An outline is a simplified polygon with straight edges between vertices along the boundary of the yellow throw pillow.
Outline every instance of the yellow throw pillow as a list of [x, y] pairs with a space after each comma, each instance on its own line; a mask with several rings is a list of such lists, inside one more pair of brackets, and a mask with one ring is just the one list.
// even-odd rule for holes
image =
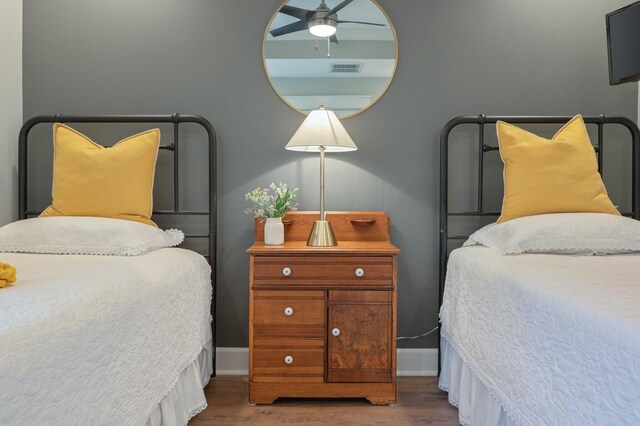
[[150, 219], [152, 212], [154, 174], [160, 139], [160, 129], [153, 129], [125, 138], [111, 147], [103, 147], [77, 131], [63, 124], [56, 123], [53, 127], [54, 155], [52, 197], [52, 204], [40, 216], [92, 216], [116, 218], [130, 220], [156, 226]]
[[578, 114], [560, 129], [551, 140], [543, 138], [505, 122], [498, 121], [496, 125], [501, 157], [504, 164], [504, 196], [502, 210], [498, 223], [521, 217], [549, 213], [582, 212], [620, 214], [609, 198], [598, 170], [596, 154], [591, 144], [583, 118]]

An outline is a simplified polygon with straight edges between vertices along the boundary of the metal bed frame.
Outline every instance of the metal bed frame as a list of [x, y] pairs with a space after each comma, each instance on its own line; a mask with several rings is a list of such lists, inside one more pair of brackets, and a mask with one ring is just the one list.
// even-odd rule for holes
[[[208, 238], [208, 257], [212, 271], [211, 275], [212, 293], [211, 313], [213, 320], [212, 329], [213, 351], [213, 373], [212, 377], [216, 377], [216, 268], [217, 258], [216, 254], [217, 216], [217, 144], [215, 131], [211, 123], [203, 117], [192, 115], [183, 115], [175, 113], [171, 115], [109, 115], [87, 116], [64, 115], [60, 114], [35, 116], [24, 123], [19, 134], [19, 167], [18, 171], [19, 191], [19, 219], [23, 219], [40, 214], [40, 211], [29, 210], [27, 203], [28, 177], [27, 169], [28, 165], [28, 155], [29, 133], [34, 126], [44, 123], [111, 123], [115, 124], [130, 123], [173, 123], [173, 142], [169, 145], [161, 145], [159, 148], [173, 153], [173, 208], [169, 210], [154, 210], [152, 215], [175, 216], [185, 216], [190, 215], [209, 216], [209, 232], [205, 234], [186, 234], [185, 238]], [[209, 152], [209, 202], [207, 211], [193, 211], [181, 210], [179, 200], [179, 152], [181, 144], [179, 140], [179, 127], [180, 123], [194, 123], [200, 125], [207, 132]]]
[[[499, 216], [501, 212], [487, 211], [483, 208], [484, 154], [494, 151], [498, 151], [498, 147], [487, 145], [484, 140], [485, 126], [500, 121], [518, 124], [563, 124], [569, 121], [572, 117], [566, 116], [488, 116], [480, 114], [476, 116], [460, 116], [451, 120], [444, 126], [440, 138], [440, 220], [439, 275], [439, 305], [441, 307], [444, 293], [449, 240], [465, 240], [469, 236], [449, 235], [448, 224], [450, 216], [467, 217], [478, 217]], [[448, 162], [449, 138], [453, 129], [464, 124], [476, 124], [479, 128], [479, 135], [477, 143], [478, 155], [478, 172], [477, 203], [475, 211], [461, 212], [450, 212], [448, 206], [448, 175], [449, 167]], [[623, 125], [631, 133], [632, 150], [632, 197], [631, 212], [622, 213], [640, 221], [640, 131], [633, 121], [624, 117], [607, 117], [603, 115], [583, 116], [585, 124], [597, 124], [597, 142], [594, 148], [598, 158], [598, 167], [602, 173], [603, 165], [604, 125]], [[438, 374], [440, 371], [440, 339], [438, 339]]]

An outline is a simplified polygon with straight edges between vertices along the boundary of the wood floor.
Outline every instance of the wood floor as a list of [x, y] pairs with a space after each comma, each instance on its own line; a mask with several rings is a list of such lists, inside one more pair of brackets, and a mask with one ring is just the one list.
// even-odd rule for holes
[[373, 406], [363, 399], [279, 399], [272, 405], [249, 406], [247, 396], [247, 378], [242, 376], [221, 376], [210, 382], [205, 391], [209, 407], [190, 421], [189, 426], [214, 425], [218, 426], [248, 424], [255, 425], [390, 425], [398, 426], [409, 425], [459, 425], [457, 409], [449, 405], [446, 394], [438, 389], [436, 377], [398, 377], [398, 403], [394, 406]]

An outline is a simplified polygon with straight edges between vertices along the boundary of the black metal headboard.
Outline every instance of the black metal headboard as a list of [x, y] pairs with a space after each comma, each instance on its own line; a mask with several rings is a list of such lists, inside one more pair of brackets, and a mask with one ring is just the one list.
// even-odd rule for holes
[[[479, 115], [475, 116], [459, 116], [449, 121], [443, 128], [440, 139], [440, 236], [439, 279], [439, 306], [441, 306], [444, 292], [449, 243], [452, 240], [463, 240], [468, 236], [457, 236], [449, 234], [449, 218], [453, 216], [464, 217], [485, 216], [483, 217], [499, 216], [501, 212], [487, 211], [483, 207], [484, 154], [499, 149], [485, 144], [485, 126], [500, 121], [519, 124], [563, 124], [569, 121], [572, 117], [566, 116], [494, 116]], [[449, 152], [449, 137], [453, 129], [460, 125], [476, 124], [479, 128], [479, 136], [477, 141], [478, 159], [478, 173], [477, 204], [475, 211], [450, 212], [448, 204]], [[584, 123], [597, 125], [597, 142], [594, 148], [598, 156], [598, 167], [602, 171], [603, 160], [604, 126], [612, 124], [623, 126], [628, 129], [631, 135], [632, 149], [632, 196], [631, 211], [624, 214], [640, 220], [640, 131], [633, 121], [624, 117], [607, 117], [603, 115], [596, 116], [583, 116]]]
[[[129, 123], [173, 123], [173, 142], [169, 145], [161, 145], [159, 148], [173, 153], [173, 208], [169, 210], [154, 210], [152, 215], [175, 216], [209, 216], [208, 230], [208, 234], [185, 234], [186, 238], [208, 239], [208, 256], [212, 270], [211, 278], [213, 299], [211, 305], [211, 313], [214, 321], [212, 326], [213, 346], [213, 376], [216, 375], [216, 289], [216, 274], [217, 194], [217, 144], [215, 130], [209, 121], [200, 116], [175, 114], [169, 115], [115, 115], [93, 116], [77, 116], [56, 114], [45, 116], [35, 116], [24, 123], [19, 134], [19, 167], [18, 171], [19, 191], [19, 218], [24, 219], [30, 216], [37, 215], [41, 212], [29, 210], [27, 203], [28, 177], [27, 169], [28, 161], [29, 133], [34, 126], [43, 123], [112, 123], [116, 124]], [[179, 140], [179, 127], [180, 123], [194, 123], [199, 125], [206, 131], [208, 138], [209, 164], [209, 196], [208, 209], [204, 211], [189, 211], [180, 209], [179, 186], [179, 152], [181, 144]]]

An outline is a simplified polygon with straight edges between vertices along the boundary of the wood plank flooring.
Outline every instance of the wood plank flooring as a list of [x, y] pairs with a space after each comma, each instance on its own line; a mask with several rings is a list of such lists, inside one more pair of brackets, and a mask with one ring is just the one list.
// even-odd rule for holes
[[247, 424], [256, 425], [390, 425], [398, 426], [409, 425], [428, 425], [447, 426], [459, 425], [457, 409], [448, 404], [446, 393], [438, 390], [436, 377], [398, 377], [398, 403], [394, 406], [373, 406], [363, 399], [279, 399], [272, 405], [249, 406], [247, 398], [247, 378], [242, 376], [220, 376], [209, 383], [205, 390], [209, 407], [189, 421], [190, 426], [214, 425], [219, 426]]

